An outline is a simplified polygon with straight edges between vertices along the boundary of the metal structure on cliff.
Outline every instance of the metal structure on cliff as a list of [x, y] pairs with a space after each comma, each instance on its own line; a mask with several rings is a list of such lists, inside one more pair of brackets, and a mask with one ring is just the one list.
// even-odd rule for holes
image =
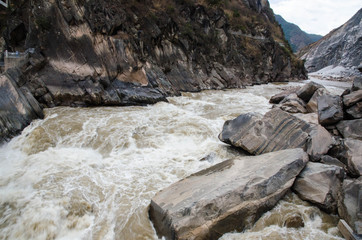
[[8, 1], [10, 0], [6, 0], [6, 2], [1, 0], [0, 0], [0, 4], [7, 8], [9, 5]]

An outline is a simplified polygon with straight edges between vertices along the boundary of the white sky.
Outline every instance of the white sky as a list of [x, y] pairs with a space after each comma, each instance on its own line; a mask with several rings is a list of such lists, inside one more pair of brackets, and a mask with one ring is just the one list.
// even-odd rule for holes
[[362, 0], [269, 0], [270, 5], [275, 14], [281, 15], [286, 21], [296, 24], [305, 32], [310, 33], [324, 35], [348, 21], [362, 6]]

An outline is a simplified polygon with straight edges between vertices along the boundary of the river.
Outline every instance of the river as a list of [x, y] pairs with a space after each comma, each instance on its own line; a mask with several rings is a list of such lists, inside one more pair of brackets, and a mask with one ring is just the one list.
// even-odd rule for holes
[[[205, 91], [198, 93], [185, 93], [181, 96], [168, 98], [169, 103], [162, 102], [149, 106], [86, 108], [59, 107], [45, 110], [45, 119], [33, 121], [21, 134], [0, 147], [0, 239], [157, 239], [147, 214], [148, 206], [152, 197], [160, 190], [177, 181], [193, 173], [240, 154], [240, 152], [220, 142], [217, 137], [221, 130], [225, 120], [231, 119], [242, 113], [251, 112], [266, 113], [272, 106], [267, 102], [271, 96], [288, 86], [300, 85], [298, 82], [286, 84], [272, 84], [249, 87], [245, 89], [218, 91]], [[328, 215], [300, 200], [295, 195], [289, 194], [277, 207], [264, 215], [253, 228], [243, 233], [231, 233], [223, 235], [222, 240], [234, 239], [341, 239], [336, 228], [336, 217]], [[305, 221], [305, 228], [291, 229], [283, 227], [283, 216], [298, 212]], [[327, 83], [330, 91], [340, 94], [347, 85], [343, 83]]]

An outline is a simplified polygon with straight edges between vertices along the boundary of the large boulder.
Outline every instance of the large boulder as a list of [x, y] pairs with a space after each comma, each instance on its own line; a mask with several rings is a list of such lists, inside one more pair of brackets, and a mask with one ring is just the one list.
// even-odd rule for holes
[[311, 98], [317, 89], [322, 88], [324, 88], [325, 87], [321, 85], [312, 81], [310, 82], [302, 87], [302, 88], [298, 90], [296, 94], [300, 98], [305, 102], [307, 103]]
[[342, 187], [342, 191], [340, 192], [338, 202], [338, 210], [339, 216], [347, 222], [351, 226], [355, 233], [361, 235], [362, 233], [362, 216], [361, 212], [362, 204], [362, 176], [357, 179], [348, 179], [344, 180]]
[[323, 88], [320, 88], [316, 90], [313, 95], [309, 101], [306, 106], [308, 112], [313, 113], [318, 111], [318, 99], [320, 96], [327, 95], [329, 93], [327, 89]]
[[356, 120], [352, 120], [340, 121], [337, 125], [337, 127], [339, 131], [343, 136], [345, 138], [352, 138], [362, 140], [362, 119], [358, 119]]
[[318, 98], [318, 115], [319, 123], [322, 125], [329, 125], [334, 124], [338, 122], [343, 119], [343, 107], [341, 97], [337, 96], [327, 95], [323, 95]]
[[344, 96], [343, 97], [343, 102], [346, 107], [349, 107], [357, 103], [358, 102], [362, 101], [362, 90], [358, 90], [358, 91], [351, 92], [351, 93]]
[[347, 138], [347, 139], [342, 140], [341, 143], [335, 146], [330, 150], [328, 154], [338, 159], [343, 163], [346, 165], [347, 171], [348, 174], [353, 177], [358, 177], [362, 175], [362, 141], [360, 140]]
[[347, 113], [355, 119], [359, 119], [362, 118], [362, 101], [360, 102], [359, 102], [354, 105], [346, 110]]
[[[219, 139], [224, 142], [243, 149], [252, 154], [258, 155], [259, 154], [287, 149], [305, 147], [309, 136], [308, 134], [311, 130], [311, 125], [300, 119], [277, 108], [275, 108], [264, 115], [262, 119], [254, 119], [250, 121], [243, 122], [238, 120], [240, 118], [245, 118], [246, 116], [242, 117], [244, 114], [235, 119], [225, 123], [222, 131], [219, 136]], [[234, 121], [242, 122], [234, 131], [230, 131], [229, 125], [235, 125]]]
[[217, 239], [224, 233], [236, 230], [241, 231], [250, 227], [265, 212], [271, 209], [293, 184], [295, 178], [305, 166], [308, 161], [308, 155], [301, 149], [290, 149], [257, 156], [240, 157], [226, 161], [192, 175], [172, 185], [156, 194], [150, 203], [149, 215], [159, 236], [164, 236], [168, 239]]
[[297, 178], [293, 186], [293, 189], [298, 195], [301, 199], [311, 202], [319, 207], [324, 210], [331, 213], [337, 213], [337, 205], [338, 193], [340, 190], [341, 184], [344, 178], [344, 172], [343, 168], [336, 166], [331, 165], [327, 165], [320, 163], [309, 162], [305, 168]]
[[254, 127], [258, 120], [262, 119], [262, 115], [255, 113], [245, 113], [247, 114], [242, 114], [240, 115], [236, 118], [232, 120], [228, 120], [224, 123], [223, 130], [219, 135], [219, 139], [224, 142], [228, 144], [233, 144], [236, 140], [240, 138], [242, 134], [251, 128]]
[[313, 125], [309, 133], [309, 138], [307, 144], [307, 152], [309, 155], [312, 161], [319, 161], [322, 156], [326, 154], [329, 150], [335, 143], [335, 142], [331, 135], [325, 128], [320, 125]]
[[295, 94], [291, 94], [285, 98], [280, 102], [280, 108], [285, 111], [291, 113], [306, 113], [307, 111], [306, 106], [303, 100], [301, 99], [294, 93]]
[[334, 143], [333, 138], [327, 130], [318, 124], [310, 124], [280, 109], [276, 108], [271, 110], [262, 117], [251, 113], [243, 114], [233, 120], [226, 121], [222, 131], [219, 135], [219, 139], [224, 142], [243, 149], [248, 152], [255, 155], [286, 149], [295, 148], [304, 148], [314, 161], [318, 161], [322, 155], [327, 153]]

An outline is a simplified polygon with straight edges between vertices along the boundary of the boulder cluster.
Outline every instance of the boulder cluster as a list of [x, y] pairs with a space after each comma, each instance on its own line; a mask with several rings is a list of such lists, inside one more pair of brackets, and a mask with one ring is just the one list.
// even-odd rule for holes
[[[271, 209], [290, 190], [294, 192], [302, 199], [308, 201], [328, 213], [337, 214], [351, 226], [356, 236], [362, 234], [361, 202], [362, 186], [362, 121], [359, 108], [362, 102], [361, 87], [361, 78], [356, 78], [351, 89], [347, 90], [340, 96], [334, 96], [318, 83], [311, 82], [300, 88], [287, 91], [272, 97], [270, 101], [275, 104], [273, 109], [263, 116], [255, 113], [243, 114], [232, 120], [226, 121], [219, 136], [221, 141], [248, 152], [251, 156], [239, 157], [225, 161], [210, 168], [194, 174], [176, 183], [156, 194], [150, 205], [149, 215], [159, 236], [164, 236], [168, 239], [217, 239], [224, 233], [236, 230], [241, 231], [252, 226], [263, 213]], [[293, 219], [286, 219], [285, 226], [295, 226], [289, 223]], [[303, 227], [303, 221], [301, 220], [297, 227]]]

